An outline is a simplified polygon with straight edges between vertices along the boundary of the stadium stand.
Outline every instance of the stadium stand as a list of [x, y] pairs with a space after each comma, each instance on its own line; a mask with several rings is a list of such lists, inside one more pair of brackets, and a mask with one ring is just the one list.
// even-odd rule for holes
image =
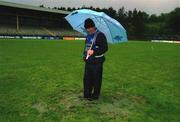
[[8, 2], [0, 1], [0, 35], [24, 35], [39, 36], [43, 35], [48, 36], [73, 36], [82, 37], [84, 36], [73, 30], [66, 20], [63, 18], [70, 12], [60, 10], [38, 7], [28, 5], [13, 3]]

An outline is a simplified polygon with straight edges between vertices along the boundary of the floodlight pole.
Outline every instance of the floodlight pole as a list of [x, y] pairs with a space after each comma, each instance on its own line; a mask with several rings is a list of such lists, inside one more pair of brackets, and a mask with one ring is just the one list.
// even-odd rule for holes
[[17, 14], [16, 19], [16, 28], [18, 32], [19, 30], [19, 16]]

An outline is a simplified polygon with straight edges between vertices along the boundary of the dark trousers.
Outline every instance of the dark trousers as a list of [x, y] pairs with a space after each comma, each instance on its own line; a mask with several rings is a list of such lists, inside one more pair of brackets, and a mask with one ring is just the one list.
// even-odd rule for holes
[[85, 65], [84, 78], [84, 97], [86, 98], [91, 97], [98, 98], [100, 94], [101, 87], [102, 81], [103, 65], [103, 63], [94, 64], [90, 64], [86, 63]]

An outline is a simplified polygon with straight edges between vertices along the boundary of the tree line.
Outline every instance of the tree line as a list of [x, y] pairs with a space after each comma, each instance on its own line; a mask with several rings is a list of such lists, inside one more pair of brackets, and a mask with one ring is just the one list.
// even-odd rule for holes
[[[84, 6], [80, 8], [76, 8], [66, 7], [68, 8], [62, 7], [55, 7], [52, 9], [64, 10], [69, 11], [73, 11], [79, 9], [89, 9], [106, 13], [106, 14], [120, 22], [124, 27], [126, 29], [129, 36], [133, 36], [140, 37], [146, 35], [180, 35], [180, 9], [179, 7], [168, 13], [163, 13], [159, 15], [153, 14], [151, 15], [143, 11], [137, 10], [136, 8], [133, 10], [128, 10], [128, 11], [123, 7], [122, 7], [116, 11], [116, 10], [111, 7], [107, 8], [97, 8], [91, 7], [93, 6], [87, 7]], [[40, 7], [44, 7], [42, 4]]]

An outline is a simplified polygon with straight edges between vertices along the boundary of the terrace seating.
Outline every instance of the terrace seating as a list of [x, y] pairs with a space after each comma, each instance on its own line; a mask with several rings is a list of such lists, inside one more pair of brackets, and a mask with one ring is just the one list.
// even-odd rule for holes
[[19, 30], [17, 30], [15, 26], [6, 25], [2, 25], [1, 27], [0, 25], [0, 34], [7, 35], [40, 35], [55, 36], [75, 36], [82, 37], [83, 35], [73, 30], [62, 29], [58, 28], [54, 28], [42, 27], [38, 27], [24, 26], [20, 26]]

